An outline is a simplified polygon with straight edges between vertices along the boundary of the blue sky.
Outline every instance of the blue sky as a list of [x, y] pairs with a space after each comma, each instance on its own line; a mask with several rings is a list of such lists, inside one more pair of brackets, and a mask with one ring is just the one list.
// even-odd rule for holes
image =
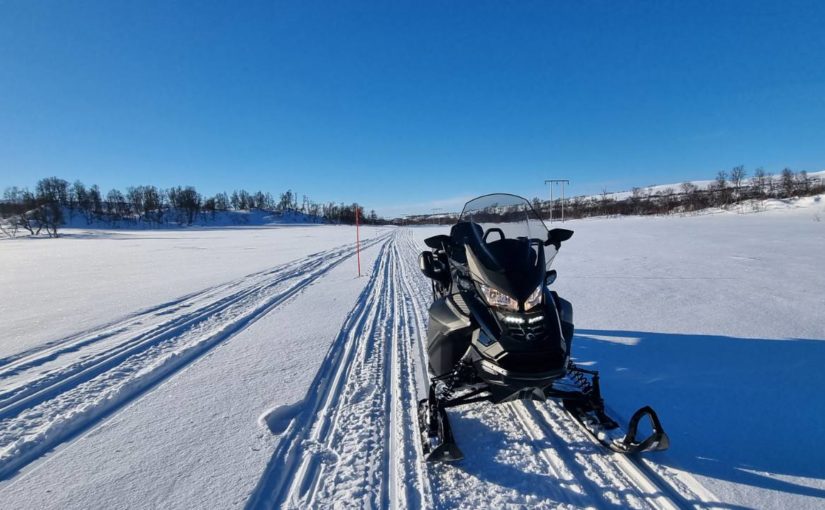
[[289, 188], [319, 201], [356, 201], [387, 215], [457, 208], [462, 197], [497, 191], [546, 196], [545, 178], [568, 178], [574, 195], [715, 176], [716, 171], [740, 164], [776, 171], [785, 166], [813, 171], [825, 166], [825, 2], [610, 2], [116, 2], [0, 1], [0, 186], [32, 186], [38, 178], [53, 175], [98, 184], [105, 190], [139, 184], [194, 185], [204, 194], [241, 187], [279, 192]]

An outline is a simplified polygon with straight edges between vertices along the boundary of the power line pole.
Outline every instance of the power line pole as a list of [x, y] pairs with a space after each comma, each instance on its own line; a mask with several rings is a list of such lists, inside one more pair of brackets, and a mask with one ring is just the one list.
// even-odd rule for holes
[[569, 185], [570, 181], [565, 179], [550, 179], [544, 181], [545, 185], [550, 184], [550, 200], [551, 204], [550, 215], [550, 221], [552, 224], [553, 218], [553, 186], [557, 184], [561, 184], [561, 221], [564, 222], [564, 207], [565, 195], [564, 193], [565, 185]]
[[[432, 217], [435, 218], [437, 212], [443, 210], [443, 208], [432, 208]], [[441, 225], [442, 223], [442, 218], [439, 218], [435, 221], [437, 221], [437, 224]]]

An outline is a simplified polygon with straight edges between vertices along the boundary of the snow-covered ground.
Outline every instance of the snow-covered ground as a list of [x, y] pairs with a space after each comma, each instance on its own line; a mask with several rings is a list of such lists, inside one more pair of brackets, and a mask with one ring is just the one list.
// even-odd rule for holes
[[[314, 225], [277, 225], [225, 228], [196, 228], [165, 230], [102, 230], [68, 229], [61, 231], [61, 239], [35, 238], [3, 239], [0, 243], [0, 286], [5, 297], [0, 302], [0, 315], [4, 324], [0, 336], [0, 359], [99, 325], [103, 321], [118, 319], [144, 308], [157, 306], [171, 300], [306, 256], [323, 249], [355, 241], [355, 228]], [[387, 228], [364, 227], [361, 235], [367, 239], [385, 232]]]
[[599, 368], [608, 405], [623, 419], [644, 403], [657, 408], [672, 440], [671, 450], [632, 462], [598, 448], [551, 403], [482, 404], [449, 411], [465, 460], [455, 465], [422, 464], [416, 445], [414, 407], [424, 388], [422, 340], [430, 298], [428, 283], [418, 271], [415, 259], [424, 239], [447, 228], [363, 229], [362, 278], [356, 278], [352, 228], [326, 226], [207, 229], [170, 231], [70, 233], [63, 239], [24, 239], [0, 242], [0, 500], [3, 508], [225, 507], [622, 507], [817, 508], [825, 502], [825, 464], [821, 463], [820, 432], [825, 429], [825, 318], [824, 223], [825, 205], [812, 199], [808, 205], [745, 215], [730, 213], [685, 217], [598, 219], [565, 223], [577, 232], [556, 257], [556, 290], [574, 303], [577, 332], [573, 353], [578, 362]]

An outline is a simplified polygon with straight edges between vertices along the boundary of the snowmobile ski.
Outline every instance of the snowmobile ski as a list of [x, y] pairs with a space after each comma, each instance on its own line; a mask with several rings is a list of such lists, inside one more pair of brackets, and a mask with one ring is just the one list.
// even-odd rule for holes
[[455, 442], [447, 413], [443, 404], [435, 395], [431, 388], [429, 399], [420, 400], [418, 407], [418, 418], [424, 457], [427, 462], [455, 462], [463, 459], [463, 454]]
[[[603, 446], [615, 452], [623, 454], [632, 454], [643, 452], [666, 450], [669, 446], [669, 438], [665, 432], [657, 415], [651, 407], [645, 406], [636, 411], [630, 420], [626, 431], [614, 420], [607, 416], [603, 409], [587, 409], [572, 401], [564, 401], [564, 407], [567, 412], [591, 438]], [[648, 417], [652, 431], [646, 438], [639, 440], [637, 436], [639, 423], [643, 417]]]
[[[618, 453], [631, 454], [647, 451], [655, 451], [666, 450], [669, 446], [669, 439], [655, 411], [649, 405], [638, 409], [631, 418], [626, 431], [606, 413], [604, 401], [601, 395], [599, 371], [581, 368], [571, 361], [568, 365], [568, 375], [571, 382], [578, 387], [578, 395], [562, 397], [563, 407], [572, 418], [596, 441], [607, 448]], [[644, 416], [648, 418], [652, 433], [643, 439], [637, 438], [640, 423]]]

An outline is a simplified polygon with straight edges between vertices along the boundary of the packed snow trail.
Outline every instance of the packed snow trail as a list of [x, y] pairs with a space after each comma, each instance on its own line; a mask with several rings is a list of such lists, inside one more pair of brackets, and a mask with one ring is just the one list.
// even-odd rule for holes
[[357, 505], [363, 507], [401, 508], [429, 506], [427, 480], [418, 452], [415, 408], [417, 384], [413, 360], [419, 360], [418, 335], [422, 323], [419, 305], [404, 287], [409, 279], [404, 262], [409, 253], [402, 251], [401, 240], [408, 239], [408, 234], [398, 233], [380, 252], [371, 278], [332, 346], [303, 404], [303, 411], [296, 416], [281, 437], [274, 455], [249, 503], [249, 507], [282, 507], [297, 508]]
[[[103, 417], [119, 408], [216, 345], [240, 331], [353, 255], [356, 248], [348, 245], [313, 254], [307, 257], [178, 299], [7, 360], [0, 368], [0, 479], [6, 478], [53, 447], [83, 431]], [[365, 248], [388, 240], [386, 235], [364, 242]]]
[[296, 411], [277, 409], [270, 414], [290, 422], [276, 430], [278, 446], [248, 503], [248, 508], [305, 508], [309, 507], [436, 508], [526, 507], [537, 508], [702, 508], [711, 506], [714, 498], [695, 482], [641, 459], [630, 459], [595, 445], [557, 403], [518, 402], [496, 406], [484, 403], [450, 411], [456, 436], [467, 458], [458, 464], [426, 464], [421, 457], [415, 412], [417, 400], [426, 392], [424, 343], [427, 306], [431, 300], [430, 287], [417, 268], [416, 257], [420, 249], [408, 231], [400, 230], [380, 252], [371, 279], [331, 347], [309, 393]]
[[[465, 460], [455, 464], [428, 464], [422, 461], [415, 406], [427, 391], [425, 346], [427, 309], [432, 299], [429, 284], [417, 267], [418, 246], [409, 230], [398, 230], [370, 242], [379, 252], [369, 279], [328, 350], [304, 399], [262, 413], [260, 429], [275, 435], [272, 456], [245, 503], [248, 508], [362, 507], [389, 508], [471, 508], [494, 507], [567, 508], [693, 508], [722, 507], [692, 478], [655, 462], [656, 457], [627, 458], [596, 446], [557, 403], [522, 402], [497, 405], [482, 403], [448, 411]], [[77, 437], [212, 348], [241, 331], [354, 254], [353, 247], [338, 247], [181, 298], [0, 363], [0, 471], [6, 479], [59, 444]]]

